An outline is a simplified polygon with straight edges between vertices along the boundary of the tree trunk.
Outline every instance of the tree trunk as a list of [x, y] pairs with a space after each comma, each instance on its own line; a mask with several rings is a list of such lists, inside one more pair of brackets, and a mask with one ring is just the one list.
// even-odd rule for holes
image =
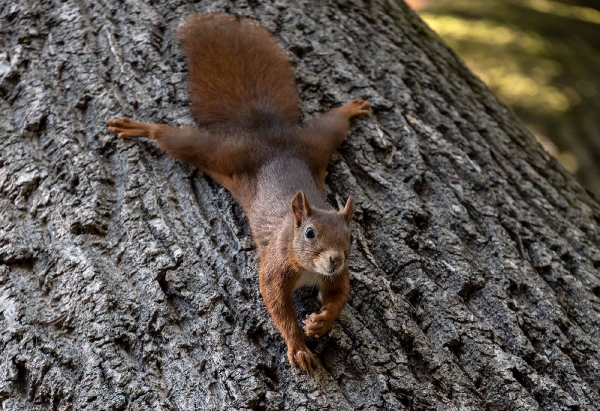
[[[0, 359], [0, 400], [3, 410], [210, 410], [214, 409], [565, 410], [600, 409], [600, 206], [538, 145], [524, 127], [423, 23], [405, 4], [381, 0], [291, 2], [227, 1], [193, 3], [180, 1], [4, 0], [0, 6]], [[122, 115], [174, 125], [192, 124], [186, 85], [186, 65], [174, 31], [182, 16], [215, 9], [255, 18], [276, 35], [293, 60], [306, 117], [359, 97], [372, 102], [374, 116], [356, 122], [330, 166], [326, 194], [332, 204], [352, 194], [357, 202], [349, 304], [329, 335], [307, 342], [321, 363], [317, 381], [289, 367], [285, 346], [266, 311], [258, 290], [256, 255], [245, 216], [226, 191], [190, 167], [171, 159], [149, 141], [120, 141], [107, 132], [104, 119]], [[301, 318], [318, 308], [315, 291], [303, 290], [294, 299]]]

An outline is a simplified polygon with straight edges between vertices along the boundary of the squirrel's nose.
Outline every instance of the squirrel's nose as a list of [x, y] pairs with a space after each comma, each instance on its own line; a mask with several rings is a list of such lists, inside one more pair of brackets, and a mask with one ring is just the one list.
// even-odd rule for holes
[[336, 255], [330, 255], [329, 257], [329, 261], [332, 267], [338, 267], [343, 261], [343, 256], [339, 254], [334, 254]]

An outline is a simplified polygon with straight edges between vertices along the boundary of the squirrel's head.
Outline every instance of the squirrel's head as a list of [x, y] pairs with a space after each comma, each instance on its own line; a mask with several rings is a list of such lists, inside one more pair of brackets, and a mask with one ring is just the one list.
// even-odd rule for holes
[[351, 232], [349, 224], [354, 212], [354, 203], [352, 197], [349, 197], [343, 210], [338, 211], [332, 210], [323, 210], [311, 207], [304, 193], [300, 190], [293, 198], [291, 203], [294, 225], [294, 232], [292, 244], [292, 249], [298, 263], [302, 268], [316, 272], [326, 276], [332, 276], [338, 274], [347, 266], [351, 243]]

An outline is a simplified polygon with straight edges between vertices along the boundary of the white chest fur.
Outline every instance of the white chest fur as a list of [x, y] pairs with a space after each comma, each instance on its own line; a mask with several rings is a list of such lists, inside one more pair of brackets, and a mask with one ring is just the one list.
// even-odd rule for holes
[[323, 279], [323, 275], [313, 271], [307, 270], [303, 270], [300, 274], [295, 284], [294, 289], [295, 290], [301, 287], [306, 286], [315, 286], [321, 288], [322, 283]]

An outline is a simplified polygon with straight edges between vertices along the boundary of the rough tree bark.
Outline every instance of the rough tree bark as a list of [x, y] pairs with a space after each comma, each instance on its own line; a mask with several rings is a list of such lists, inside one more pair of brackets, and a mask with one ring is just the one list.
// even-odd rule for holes
[[[221, 409], [600, 410], [600, 258], [599, 243], [600, 207], [534, 140], [524, 127], [404, 4], [391, 1], [225, 1], [212, 2], [117, 0], [2, 0], [0, 6], [0, 400], [3, 410], [188, 410]], [[357, 202], [350, 302], [329, 336], [308, 343], [322, 364], [318, 381], [289, 368], [284, 344], [268, 316], [258, 291], [255, 254], [245, 217], [227, 192], [188, 166], [171, 159], [150, 142], [121, 142], [105, 130], [104, 119], [127, 114], [140, 120], [191, 125], [186, 86], [186, 64], [173, 31], [183, 15], [217, 9], [255, 18], [277, 35], [293, 61], [306, 117], [358, 96], [373, 104], [372, 118], [357, 121], [329, 168], [327, 195], [332, 204], [351, 193]], [[301, 317], [317, 307], [315, 292], [305, 289], [295, 300]]]

